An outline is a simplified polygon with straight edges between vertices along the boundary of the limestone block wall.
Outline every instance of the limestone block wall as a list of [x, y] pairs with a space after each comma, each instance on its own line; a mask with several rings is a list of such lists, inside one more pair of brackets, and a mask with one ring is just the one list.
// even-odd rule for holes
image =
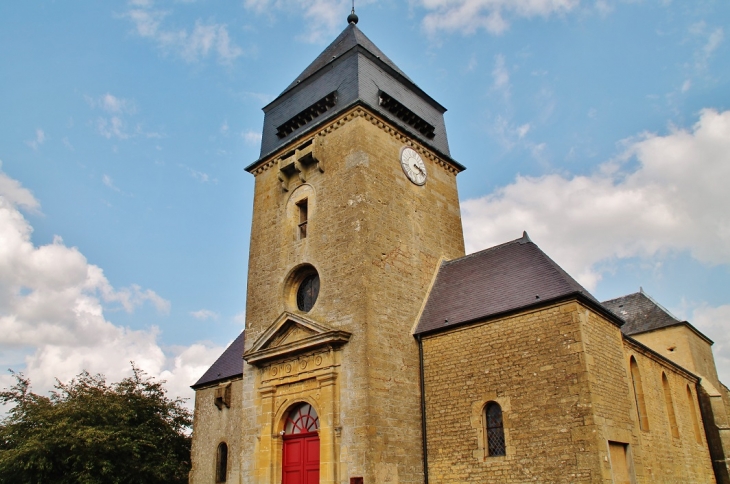
[[[348, 483], [350, 477], [365, 477], [365, 482], [389, 484], [422, 482], [418, 351], [411, 330], [440, 257], [455, 258], [464, 254], [455, 169], [360, 106], [354, 108], [312, 136], [311, 151], [319, 164], [301, 165], [301, 172], [280, 172], [278, 157], [309, 142], [305, 138], [282, 150], [253, 171], [256, 178], [247, 296], [247, 349], [284, 310], [298, 312], [288, 284], [289, 276], [302, 264], [311, 264], [321, 276], [319, 299], [306, 317], [330, 328], [347, 331], [353, 335], [341, 349], [341, 364], [337, 377], [341, 432], [336, 437], [339, 459], [336, 471], [339, 482]], [[255, 368], [244, 364], [244, 394], [243, 452], [254, 456], [263, 429]], [[408, 143], [422, 154], [429, 176], [426, 186], [418, 187], [407, 180], [399, 163], [400, 149]], [[293, 205], [304, 192], [308, 198], [309, 218], [306, 238], [297, 238]], [[255, 483], [256, 459], [244, 464], [243, 483]]]
[[632, 336], [636, 340], [693, 373], [709, 380], [715, 389], [720, 387], [715, 363], [710, 343], [685, 325], [678, 325]]
[[[613, 483], [621, 467], [634, 483], [715, 482], [697, 398], [697, 378], [642, 346], [624, 339], [616, 325], [579, 301], [570, 301], [460, 328], [424, 338], [424, 365], [426, 390], [429, 475], [431, 482], [447, 483], [488, 482], [572, 482]], [[483, 406], [490, 401], [500, 403], [504, 413], [506, 457], [489, 457], [485, 451]], [[648, 425], [645, 430], [640, 427], [630, 368], [632, 356], [636, 361], [641, 381], [641, 403]], [[618, 462], [615, 448], [625, 449], [625, 462]]]
[[[562, 304], [525, 312], [517, 315], [460, 328], [423, 338], [428, 446], [429, 480], [434, 483], [535, 482], [602, 482], [597, 446], [591, 427], [592, 408], [584, 362], [581, 326], [574, 304]], [[506, 457], [486, 456], [483, 415], [484, 405], [491, 400], [499, 403], [503, 410], [506, 444]]]
[[[628, 368], [631, 357], [636, 359], [641, 380], [648, 422], [648, 429], [641, 429], [638, 424], [634, 424], [634, 457], [636, 464], [637, 479], [641, 482], [715, 482], [714, 475], [697, 394], [697, 378], [668, 363], [646, 349], [626, 338], [624, 342], [625, 360]], [[634, 389], [630, 387], [631, 407], [630, 417], [636, 422], [638, 413]], [[672, 406], [677, 429], [673, 436], [670, 405]], [[669, 398], [664, 388], [663, 375], [668, 379]], [[631, 381], [631, 373], [627, 370], [627, 380]]]
[[193, 444], [191, 451], [192, 462], [195, 464], [190, 473], [190, 484], [206, 484], [215, 483], [216, 457], [218, 445], [222, 442], [226, 442], [228, 449], [228, 467], [227, 482], [234, 483], [240, 482], [241, 460], [242, 394], [242, 380], [239, 378], [231, 381], [231, 403], [230, 408], [224, 406], [219, 410], [215, 403], [215, 394], [218, 384], [196, 390], [195, 395], [194, 422], [195, 421]]

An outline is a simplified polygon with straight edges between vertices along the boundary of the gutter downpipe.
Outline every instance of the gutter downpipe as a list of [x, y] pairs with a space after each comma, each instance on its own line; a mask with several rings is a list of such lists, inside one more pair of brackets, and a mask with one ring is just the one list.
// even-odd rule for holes
[[422, 441], [423, 464], [424, 480], [424, 484], [429, 484], [428, 462], [427, 451], [426, 417], [425, 383], [424, 378], [424, 367], [423, 350], [421, 334], [416, 336], [418, 342], [419, 352], [419, 368], [420, 382], [421, 404], [421, 419]]

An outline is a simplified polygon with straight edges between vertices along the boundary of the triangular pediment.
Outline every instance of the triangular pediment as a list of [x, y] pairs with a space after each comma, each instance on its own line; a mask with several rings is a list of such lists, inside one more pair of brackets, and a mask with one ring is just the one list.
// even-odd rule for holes
[[330, 345], [342, 345], [350, 339], [350, 333], [333, 329], [305, 317], [284, 311], [254, 343], [252, 347], [244, 353], [243, 358], [248, 364], [255, 364], [274, 359], [283, 358], [319, 347]]

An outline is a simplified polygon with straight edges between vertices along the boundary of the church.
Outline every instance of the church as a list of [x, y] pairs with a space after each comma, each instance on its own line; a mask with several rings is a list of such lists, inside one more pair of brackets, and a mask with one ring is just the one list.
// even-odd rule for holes
[[353, 9], [346, 28], [275, 100], [265, 106], [260, 158], [245, 169], [255, 178], [247, 289], [246, 328], [193, 386], [195, 394], [191, 484], [394, 484], [566, 482], [579, 483], [730, 483], [730, 391], [718, 380], [711, 341], [688, 322], [677, 319], [643, 291], [600, 303], [523, 233], [514, 240], [466, 256], [456, 178], [466, 168], [451, 157], [443, 115], [446, 109], [420, 88], [361, 32]]

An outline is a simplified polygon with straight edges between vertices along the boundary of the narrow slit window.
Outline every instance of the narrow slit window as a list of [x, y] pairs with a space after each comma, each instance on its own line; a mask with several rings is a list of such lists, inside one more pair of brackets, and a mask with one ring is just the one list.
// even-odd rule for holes
[[671, 392], [671, 388], [665, 373], [662, 371], [662, 383], [664, 392], [665, 402], [671, 433], [673, 438], [679, 438], [678, 427]]
[[298, 239], [303, 239], [307, 237], [308, 211], [308, 201], [306, 198], [297, 203], [299, 215], [298, 230]]
[[694, 429], [695, 438], [697, 443], [702, 443], [699, 422], [695, 405], [695, 399], [689, 385], [686, 386], [689, 407]]
[[216, 468], [216, 483], [222, 483], [226, 482], [227, 474], [227, 466], [228, 450], [226, 442], [221, 442], [218, 447], [217, 451]]
[[635, 400], [638, 416], [639, 425], [641, 430], [645, 431], [649, 431], [649, 424], [641, 377], [636, 359], [632, 356], [630, 359], [630, 368]]
[[495, 402], [489, 402], [485, 408], [486, 435], [487, 443], [487, 454], [489, 457], [506, 455], [506, 445], [504, 433], [503, 419], [502, 410], [499, 404]]

